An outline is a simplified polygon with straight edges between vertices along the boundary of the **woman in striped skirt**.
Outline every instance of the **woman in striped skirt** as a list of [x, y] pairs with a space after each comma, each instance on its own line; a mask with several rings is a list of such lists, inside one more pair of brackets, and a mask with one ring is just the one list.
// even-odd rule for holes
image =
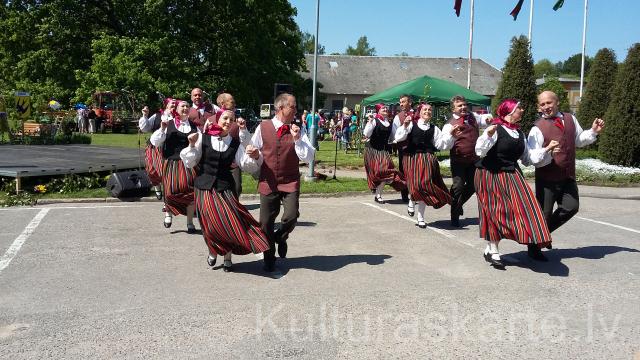
[[391, 123], [388, 118], [388, 108], [383, 104], [375, 104], [377, 115], [369, 117], [363, 133], [369, 140], [364, 152], [364, 163], [367, 176], [368, 186], [375, 194], [374, 201], [380, 203], [384, 203], [382, 196], [382, 191], [386, 183], [390, 185], [396, 190], [400, 191], [406, 188], [406, 182], [402, 175], [395, 168], [390, 155], [390, 143], [393, 139], [391, 132]]
[[535, 150], [529, 149], [525, 137], [518, 124], [524, 111], [517, 100], [507, 98], [497, 107], [497, 117], [478, 139], [475, 148], [476, 154], [482, 158], [476, 163], [477, 169], [474, 181], [479, 207], [479, 236], [489, 242], [484, 252], [484, 259], [496, 268], [504, 268], [497, 245], [501, 239], [511, 239], [528, 246], [528, 255], [538, 261], [547, 261], [540, 249], [551, 242], [551, 237], [541, 209], [533, 192], [526, 182], [517, 163], [519, 158], [525, 164], [538, 162], [545, 152], [552, 151], [559, 144], [553, 141], [545, 148]]
[[[426, 228], [424, 217], [424, 212], [427, 205], [437, 209], [447, 204], [451, 204], [451, 196], [443, 181], [435, 152], [451, 147], [454, 139], [450, 134], [445, 134], [436, 126], [430, 123], [432, 116], [432, 106], [428, 104], [421, 104], [416, 113], [417, 120], [414, 121], [410, 115], [405, 118], [403, 126], [399, 126], [395, 134], [395, 142], [408, 141], [407, 149], [404, 151], [403, 166], [410, 198], [412, 202], [418, 204], [417, 227]], [[408, 211], [412, 215], [411, 206]]]
[[187, 216], [187, 233], [195, 233], [196, 229], [193, 223], [194, 207], [193, 183], [195, 175], [195, 170], [186, 168], [180, 158], [180, 151], [188, 145], [188, 135], [198, 132], [197, 126], [188, 119], [189, 105], [186, 101], [177, 100], [176, 109], [172, 118], [165, 118], [160, 124], [160, 128], [153, 133], [150, 140], [153, 145], [161, 149], [163, 157], [162, 174], [162, 182], [165, 195], [165, 212], [164, 227], [169, 228], [172, 224], [172, 217], [181, 214]]
[[[148, 175], [158, 200], [162, 199], [161, 182], [162, 184], [162, 166], [163, 160], [161, 150], [157, 147], [153, 146], [150, 141], [147, 141], [147, 145], [145, 151], [145, 169]], [[172, 98], [167, 98], [163, 101], [164, 109], [161, 109], [156, 113], [149, 117], [149, 110], [147, 106], [142, 109], [143, 115], [139, 120], [138, 125], [141, 132], [145, 133], [154, 132], [160, 128], [161, 121], [173, 117], [173, 112], [175, 109], [175, 102]]]
[[235, 185], [232, 169], [233, 162], [246, 171], [255, 172], [258, 168], [259, 153], [254, 151], [252, 145], [243, 146], [238, 137], [229, 136], [230, 125], [235, 119], [234, 111], [222, 109], [216, 113], [215, 119], [211, 116], [204, 125], [203, 133], [189, 135], [189, 146], [181, 151], [181, 158], [187, 168], [194, 168], [198, 164], [197, 176], [194, 183], [196, 209], [208, 250], [207, 264], [214, 267], [218, 253], [224, 256], [223, 268], [226, 273], [232, 270], [231, 253], [240, 255], [263, 252], [269, 249], [268, 241], [258, 222], [239, 201], [234, 192]]

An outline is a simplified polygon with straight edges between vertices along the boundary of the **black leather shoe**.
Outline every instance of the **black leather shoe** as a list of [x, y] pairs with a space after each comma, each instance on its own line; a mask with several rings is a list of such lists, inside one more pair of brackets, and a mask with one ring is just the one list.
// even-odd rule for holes
[[207, 262], [208, 266], [212, 267], [215, 266], [217, 258], [218, 257], [213, 257], [209, 254], [207, 257]]
[[418, 223], [416, 224], [419, 228], [424, 229], [427, 227], [426, 223], [423, 221], [418, 221]]
[[192, 224], [187, 224], [187, 233], [189, 234], [193, 234], [197, 232], [197, 231], [194, 225]]
[[377, 203], [384, 204], [384, 200], [381, 200], [383, 199], [377, 197], [376, 195], [374, 198], [374, 201]]
[[165, 216], [165, 218], [163, 222], [165, 228], [170, 228], [172, 224], [172, 217], [169, 217]]
[[548, 258], [543, 254], [541, 250], [537, 245], [533, 244], [529, 244], [528, 247], [528, 256], [533, 259], [537, 261], [546, 262], [548, 261]]
[[233, 270], [232, 265], [233, 265], [231, 261], [229, 260], [225, 260], [223, 264], [223, 268], [224, 272], [232, 272]]
[[286, 240], [282, 240], [278, 243], [277, 250], [278, 254], [280, 258], [286, 258], [287, 251], [288, 249], [288, 245]]
[[407, 212], [410, 217], [413, 217], [415, 214], [415, 208], [411, 209], [413, 208], [407, 207]]
[[157, 191], [155, 193], [157, 200], [161, 200], [163, 196], [162, 193], [163, 192]]
[[461, 227], [458, 216], [452, 216], [451, 219], [451, 226], [454, 227], [458, 228]]

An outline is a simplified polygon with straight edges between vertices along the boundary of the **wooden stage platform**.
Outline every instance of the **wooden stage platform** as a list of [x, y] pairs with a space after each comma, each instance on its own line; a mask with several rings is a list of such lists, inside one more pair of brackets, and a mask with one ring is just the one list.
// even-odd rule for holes
[[0, 176], [17, 178], [16, 190], [19, 190], [20, 179], [27, 177], [108, 171], [119, 171], [129, 169], [144, 168], [144, 147], [137, 149], [128, 148], [85, 145], [77, 144], [73, 145], [0, 145]]

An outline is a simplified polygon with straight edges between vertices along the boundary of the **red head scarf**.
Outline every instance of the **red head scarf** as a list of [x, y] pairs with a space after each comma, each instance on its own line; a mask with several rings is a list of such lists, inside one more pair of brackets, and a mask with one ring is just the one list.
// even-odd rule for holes
[[520, 102], [515, 99], [506, 99], [501, 102], [496, 111], [497, 118], [493, 119], [492, 124], [502, 125], [508, 128], [516, 130], [520, 128], [519, 124], [511, 123], [507, 122], [504, 118], [508, 115], [512, 115], [520, 105]]
[[384, 120], [384, 119], [380, 113], [380, 110], [384, 108], [388, 108], [383, 103], [379, 103], [375, 105], [376, 113], [375, 117], [380, 120]]

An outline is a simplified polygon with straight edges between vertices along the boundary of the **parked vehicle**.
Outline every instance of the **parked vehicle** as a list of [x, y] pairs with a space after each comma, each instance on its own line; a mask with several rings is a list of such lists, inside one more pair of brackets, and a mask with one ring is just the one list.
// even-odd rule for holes
[[96, 124], [98, 132], [105, 133], [108, 129], [113, 133], [128, 133], [130, 128], [135, 128], [136, 120], [134, 113], [135, 104], [133, 98], [128, 94], [121, 94], [109, 91], [104, 92], [96, 92], [93, 96], [93, 103], [95, 106], [96, 119], [99, 125]]

